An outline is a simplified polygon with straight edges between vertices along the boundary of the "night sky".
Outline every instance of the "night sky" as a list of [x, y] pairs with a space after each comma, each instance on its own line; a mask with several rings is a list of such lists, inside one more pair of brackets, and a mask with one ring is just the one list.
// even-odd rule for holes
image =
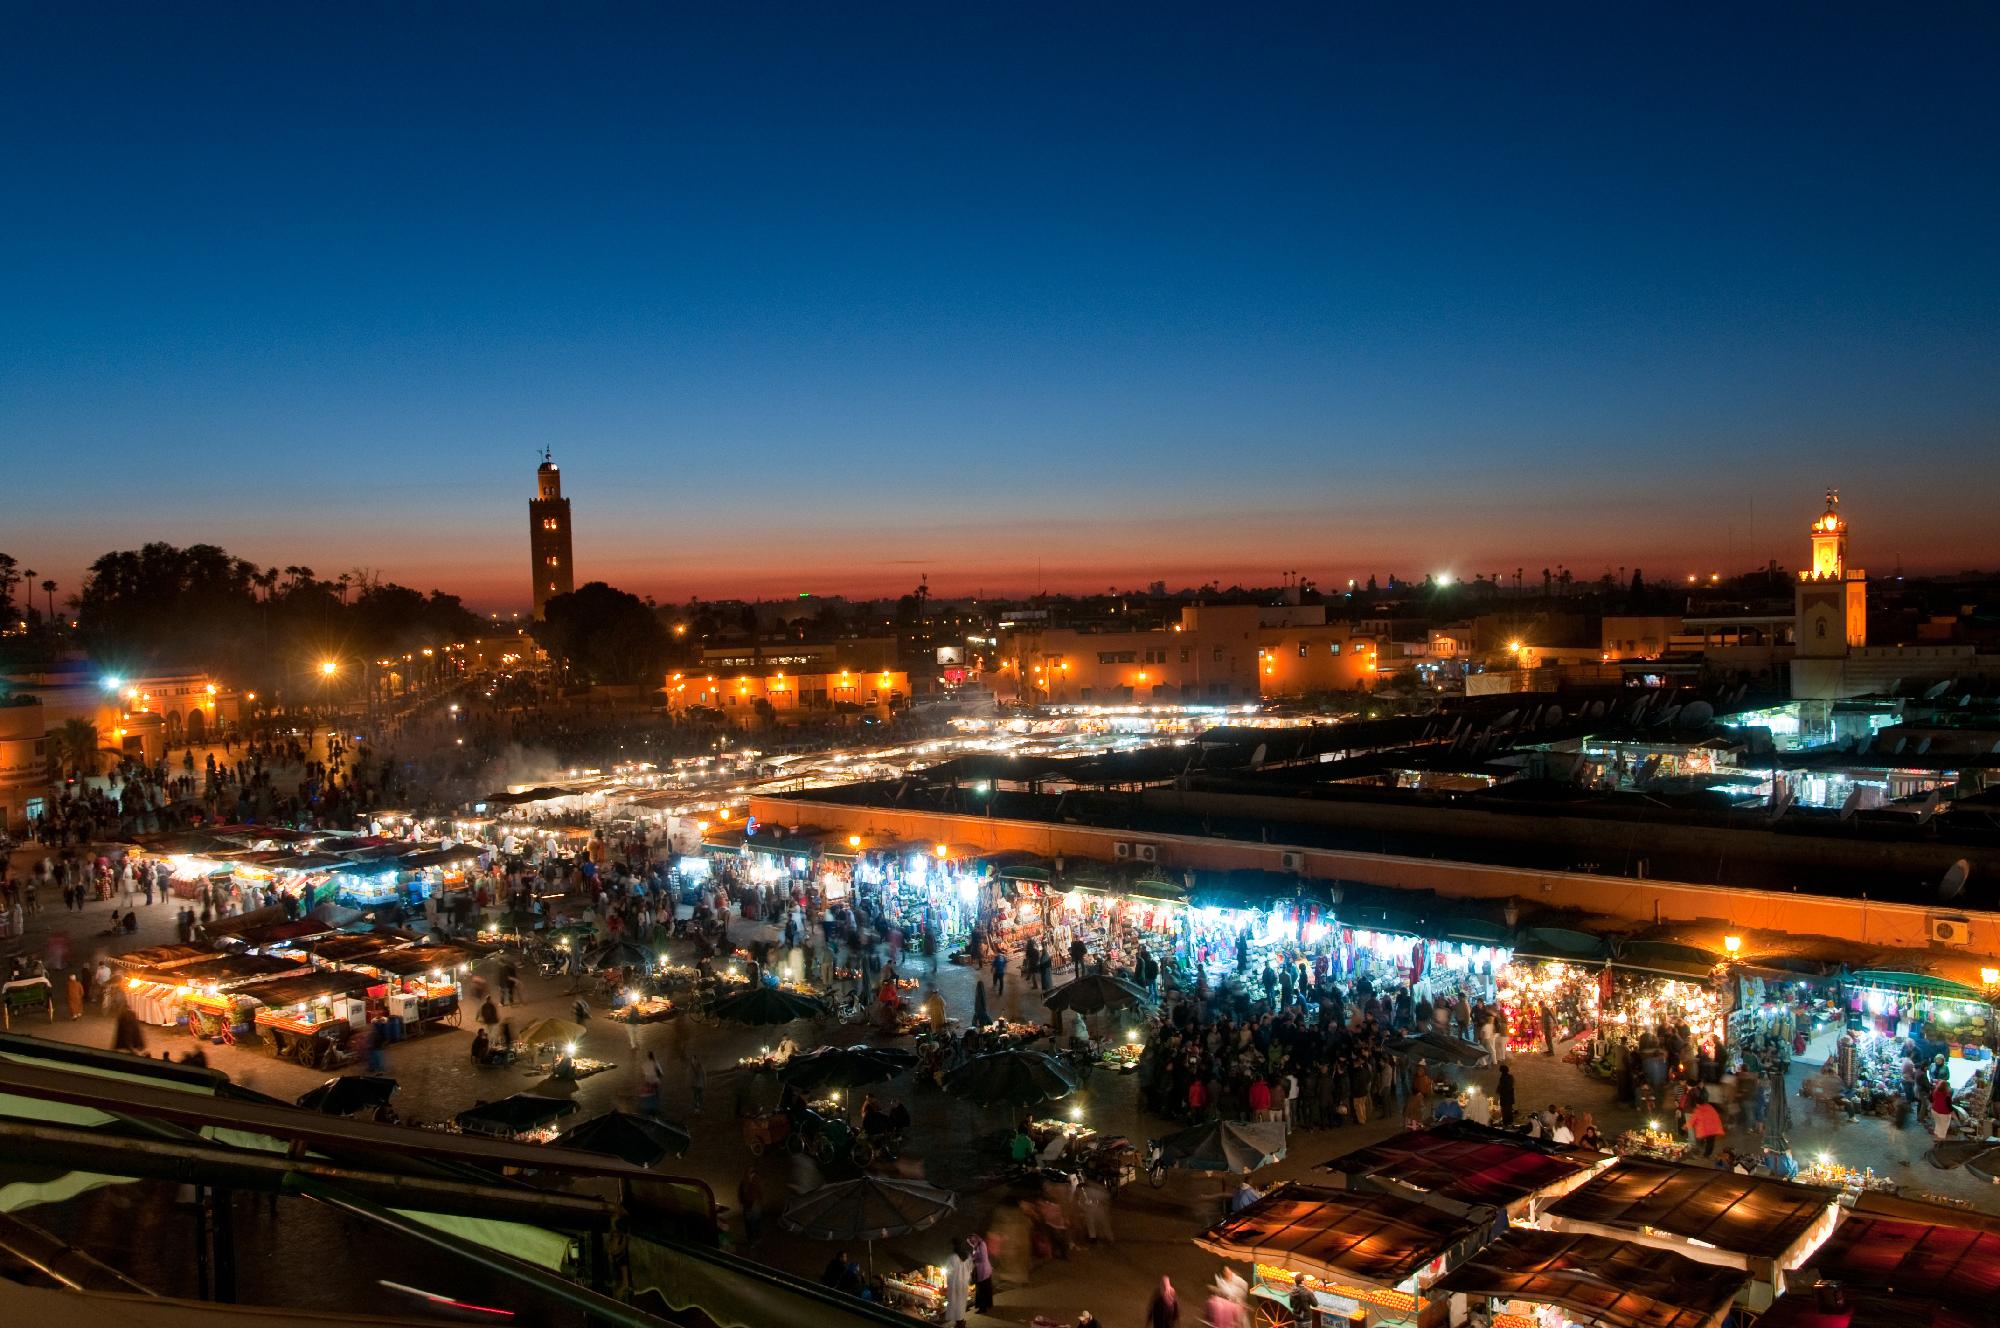
[[1798, 560], [1823, 487], [1842, 486], [1858, 560], [1877, 570], [2000, 564], [1992, 510], [2000, 476], [2000, 12], [1984, 6], [1438, 6], [1390, 21], [1321, 5], [92, 5], [69, 0], [0, 10], [0, 433], [8, 478], [0, 548], [73, 588], [90, 556], [153, 538], [212, 541], [264, 563], [370, 568], [495, 609], [525, 606], [527, 501], [540, 448], [553, 447], [578, 513], [578, 575], [664, 596], [903, 591], [924, 571], [941, 594], [1319, 577], [1641, 566], [1657, 577]]

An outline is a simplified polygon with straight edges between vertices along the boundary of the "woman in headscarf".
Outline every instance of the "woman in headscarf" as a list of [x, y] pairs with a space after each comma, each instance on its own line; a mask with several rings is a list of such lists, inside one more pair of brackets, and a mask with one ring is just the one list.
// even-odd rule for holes
[[1150, 1300], [1146, 1314], [1146, 1328], [1177, 1328], [1179, 1311], [1177, 1295], [1170, 1278], [1163, 1275]]

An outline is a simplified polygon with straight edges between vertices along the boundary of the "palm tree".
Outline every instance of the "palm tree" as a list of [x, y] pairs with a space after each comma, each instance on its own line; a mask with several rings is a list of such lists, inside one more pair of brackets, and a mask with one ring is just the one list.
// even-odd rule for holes
[[44, 591], [48, 598], [49, 619], [52, 627], [54, 623], [53, 600], [53, 592], [58, 584], [52, 579], [46, 579], [40, 582], [40, 588]]
[[82, 778], [94, 775], [98, 770], [100, 754], [120, 755], [115, 749], [100, 747], [96, 726], [85, 720], [70, 719], [48, 734], [48, 749], [57, 779], [72, 773]]

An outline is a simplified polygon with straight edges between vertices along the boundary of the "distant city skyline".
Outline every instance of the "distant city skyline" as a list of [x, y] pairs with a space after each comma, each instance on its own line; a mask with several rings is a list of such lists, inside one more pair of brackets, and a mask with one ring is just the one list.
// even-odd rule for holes
[[558, 17], [534, 7], [287, 7], [248, 15], [82, 5], [29, 8], [11, 18], [0, 128], [10, 205], [0, 216], [0, 432], [12, 464], [1, 547], [73, 593], [89, 558], [151, 539], [214, 542], [263, 563], [370, 569], [501, 612], [528, 606], [520, 510], [542, 447], [555, 449], [575, 511], [575, 575], [662, 598], [900, 593], [925, 572], [940, 595], [1316, 578], [1640, 567], [1657, 579], [1795, 563], [1821, 488], [1841, 486], [1870, 570], [2000, 566], [1991, 502], [2000, 485], [2000, 107], [1989, 94], [2000, 20], [1991, 10], [1833, 12], [1775, 6], [1661, 20], [1585, 6], [1396, 15], [1300, 5], [1221, 15], [1201, 7], [669, 6]]

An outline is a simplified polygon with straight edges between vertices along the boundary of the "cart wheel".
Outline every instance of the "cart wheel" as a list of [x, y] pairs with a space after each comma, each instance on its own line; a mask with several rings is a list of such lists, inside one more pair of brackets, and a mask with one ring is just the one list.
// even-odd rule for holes
[[835, 1152], [832, 1142], [823, 1136], [814, 1142], [813, 1155], [823, 1165], [828, 1165], [834, 1160]]
[[762, 1138], [751, 1138], [747, 1144], [748, 1151], [753, 1158], [762, 1156], [767, 1148]]
[[1162, 1165], [1156, 1165], [1148, 1170], [1148, 1180], [1152, 1187], [1157, 1189], [1163, 1187], [1167, 1178], [1167, 1168]]
[[800, 1155], [804, 1153], [806, 1146], [806, 1140], [798, 1131], [792, 1131], [785, 1136], [785, 1146], [788, 1153], [794, 1155]]
[[872, 1162], [874, 1156], [873, 1148], [865, 1141], [857, 1139], [852, 1145], [849, 1151], [850, 1160], [858, 1167], [865, 1168]]

